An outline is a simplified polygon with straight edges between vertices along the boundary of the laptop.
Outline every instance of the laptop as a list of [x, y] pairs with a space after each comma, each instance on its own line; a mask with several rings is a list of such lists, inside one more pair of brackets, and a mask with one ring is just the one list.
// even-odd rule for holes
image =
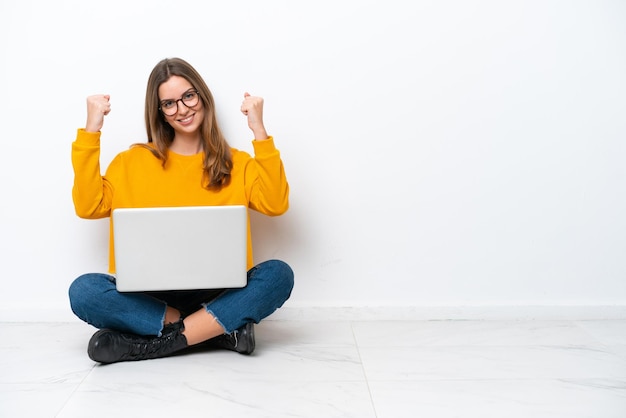
[[118, 208], [112, 212], [117, 289], [121, 292], [210, 289], [241, 288], [247, 284], [247, 212], [245, 206], [192, 206], [187, 207], [133, 208]]

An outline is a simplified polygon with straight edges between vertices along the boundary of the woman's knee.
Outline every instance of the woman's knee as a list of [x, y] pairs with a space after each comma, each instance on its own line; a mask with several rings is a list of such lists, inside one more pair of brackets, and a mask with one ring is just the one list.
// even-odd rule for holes
[[291, 267], [283, 261], [279, 260], [269, 260], [260, 264], [259, 267], [265, 270], [265, 273], [269, 276], [274, 288], [282, 290], [288, 299], [294, 286], [294, 273]]
[[286, 263], [277, 259], [280, 266], [280, 270], [281, 274], [280, 273], [282, 283], [284, 288], [288, 289], [290, 294], [294, 286], [294, 273], [291, 267]]
[[99, 296], [105, 291], [112, 286], [115, 286], [111, 279], [111, 276], [99, 273], [90, 273], [79, 276], [72, 282], [68, 290], [71, 308], [75, 314], [81, 317], [85, 307], [91, 305], [93, 300]]

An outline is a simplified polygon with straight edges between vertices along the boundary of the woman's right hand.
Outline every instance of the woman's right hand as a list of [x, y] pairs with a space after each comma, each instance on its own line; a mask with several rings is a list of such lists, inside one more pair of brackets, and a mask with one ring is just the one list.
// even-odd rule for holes
[[85, 128], [86, 132], [99, 132], [103, 126], [104, 116], [108, 115], [111, 109], [109, 100], [111, 96], [107, 95], [92, 95], [87, 98], [87, 122]]

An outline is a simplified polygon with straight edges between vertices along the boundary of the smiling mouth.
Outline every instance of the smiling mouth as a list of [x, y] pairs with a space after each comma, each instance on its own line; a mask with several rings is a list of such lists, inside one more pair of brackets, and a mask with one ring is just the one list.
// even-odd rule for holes
[[179, 123], [185, 124], [191, 122], [195, 114], [192, 114], [183, 119], [178, 119]]

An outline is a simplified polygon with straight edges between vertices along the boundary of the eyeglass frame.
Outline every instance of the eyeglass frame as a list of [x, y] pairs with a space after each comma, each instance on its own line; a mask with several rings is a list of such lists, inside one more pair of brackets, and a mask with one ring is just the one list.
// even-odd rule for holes
[[[178, 102], [180, 102], [186, 107], [190, 109], [198, 105], [201, 99], [200, 95], [198, 90], [194, 88], [190, 88], [182, 94], [180, 99], [174, 100], [172, 99], [160, 100], [158, 109], [165, 115], [168, 116], [173, 116], [177, 114], [179, 109]], [[184, 96], [193, 91], [197, 96], [198, 102], [191, 106], [187, 105], [184, 100]], [[175, 112], [168, 115], [162, 107], [163, 102], [173, 101], [175, 105]]]

